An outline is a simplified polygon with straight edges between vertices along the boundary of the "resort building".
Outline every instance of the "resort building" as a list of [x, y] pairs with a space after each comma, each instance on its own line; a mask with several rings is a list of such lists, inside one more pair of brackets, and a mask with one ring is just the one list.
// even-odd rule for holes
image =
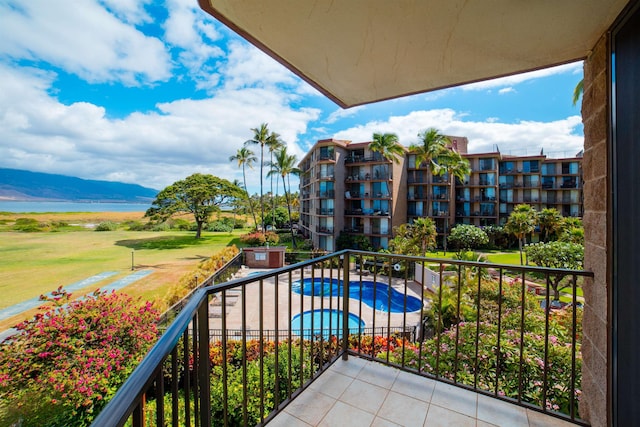
[[572, 158], [552, 159], [543, 154], [532, 156], [507, 156], [497, 152], [474, 154], [467, 153], [469, 140], [465, 137], [449, 136], [451, 147], [469, 161], [471, 172], [464, 181], [454, 180], [448, 175], [434, 175], [426, 163], [418, 164], [415, 154], [405, 149], [405, 155], [395, 161], [384, 158], [381, 154], [370, 150], [369, 143], [330, 139], [318, 141], [298, 165], [302, 172], [300, 185], [301, 227], [302, 233], [313, 241], [314, 247], [329, 251], [336, 250], [336, 240], [341, 233], [365, 235], [374, 248], [387, 248], [394, 227], [421, 217], [431, 217], [434, 221], [441, 239], [454, 224], [469, 224], [484, 226], [504, 224], [517, 204], [527, 203], [539, 211], [545, 208], [555, 208], [564, 216], [582, 217], [582, 152]]

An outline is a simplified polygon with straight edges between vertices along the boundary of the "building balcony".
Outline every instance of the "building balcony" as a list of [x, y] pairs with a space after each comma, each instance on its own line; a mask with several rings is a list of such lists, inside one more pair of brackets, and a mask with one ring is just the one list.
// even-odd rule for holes
[[[559, 426], [580, 423], [577, 402], [581, 386], [580, 317], [570, 314], [582, 309], [579, 288], [583, 277], [594, 277], [589, 272], [423, 258], [355, 251], [343, 251], [284, 267], [255, 273], [237, 266], [231, 281], [215, 284], [211, 277], [165, 317], [174, 319], [148, 354], [95, 420], [93, 426], [145, 425], [145, 420], [156, 425], [339, 425], [343, 423], [421, 425], [550, 425]], [[458, 279], [468, 281], [464, 296], [449, 317], [439, 317], [439, 285], [453, 287]], [[551, 304], [552, 280], [557, 274], [567, 278], [562, 304]], [[564, 328], [562, 336], [554, 329], [560, 325]], [[463, 310], [466, 321], [458, 322]]]
[[319, 198], [334, 198], [335, 196], [335, 191], [333, 190], [328, 190], [326, 191], [317, 191], [316, 193], [316, 197]]
[[334, 230], [334, 228], [333, 227], [321, 226], [317, 225], [319, 226], [316, 226], [316, 231], [317, 233], [326, 234], [333, 234]]
[[334, 214], [334, 209], [332, 208], [316, 208], [316, 215], [329, 216], [333, 216]]

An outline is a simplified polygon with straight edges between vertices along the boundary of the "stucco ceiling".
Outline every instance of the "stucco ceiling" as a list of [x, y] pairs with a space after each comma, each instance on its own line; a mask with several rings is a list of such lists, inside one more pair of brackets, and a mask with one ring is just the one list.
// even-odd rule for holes
[[628, 0], [394, 0], [199, 0], [200, 7], [282, 63], [340, 105], [347, 107], [518, 73], [583, 59], [625, 6]]

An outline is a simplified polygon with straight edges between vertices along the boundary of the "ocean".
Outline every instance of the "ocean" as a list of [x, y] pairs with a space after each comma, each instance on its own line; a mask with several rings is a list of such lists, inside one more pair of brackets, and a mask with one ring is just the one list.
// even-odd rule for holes
[[128, 203], [98, 203], [66, 202], [22, 201], [3, 201], [0, 201], [0, 212], [25, 213], [62, 212], [144, 212], [151, 206], [150, 204]]

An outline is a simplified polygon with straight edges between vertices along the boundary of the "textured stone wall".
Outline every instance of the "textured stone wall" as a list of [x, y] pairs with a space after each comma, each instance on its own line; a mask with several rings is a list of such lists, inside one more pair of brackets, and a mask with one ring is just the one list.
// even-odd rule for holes
[[609, 189], [609, 160], [611, 153], [611, 147], [609, 135], [610, 122], [609, 113], [609, 86], [610, 76], [608, 35], [601, 38], [584, 64], [584, 91], [582, 109], [585, 139], [585, 146], [583, 166], [584, 180], [585, 269], [594, 271], [594, 279], [586, 282], [584, 288], [585, 302], [582, 352], [583, 360], [582, 399], [580, 405], [580, 415], [594, 426], [608, 426], [608, 389], [610, 385], [608, 370], [608, 331], [611, 327], [608, 313], [610, 278], [611, 274], [608, 256], [611, 246], [609, 206], [610, 202]]

